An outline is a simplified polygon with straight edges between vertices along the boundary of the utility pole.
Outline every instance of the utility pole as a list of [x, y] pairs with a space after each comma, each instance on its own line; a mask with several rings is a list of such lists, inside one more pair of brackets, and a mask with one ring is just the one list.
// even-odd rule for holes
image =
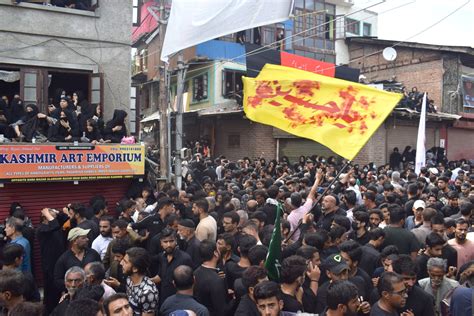
[[178, 64], [177, 79], [177, 109], [176, 118], [175, 141], [175, 181], [176, 187], [179, 191], [181, 189], [182, 181], [182, 168], [181, 152], [183, 140], [183, 101], [183, 97], [184, 83], [186, 75], [187, 70], [187, 66], [184, 65], [182, 52], [179, 52], [177, 66]]
[[[167, 76], [168, 68], [167, 63], [160, 60], [159, 65], [159, 99], [158, 108], [160, 115], [160, 126], [159, 130], [160, 134], [159, 150], [160, 172], [160, 181], [169, 180], [169, 154], [168, 123], [168, 98]], [[162, 50], [166, 31], [165, 8], [165, 0], [160, 0], [159, 15], [159, 37], [160, 48]]]

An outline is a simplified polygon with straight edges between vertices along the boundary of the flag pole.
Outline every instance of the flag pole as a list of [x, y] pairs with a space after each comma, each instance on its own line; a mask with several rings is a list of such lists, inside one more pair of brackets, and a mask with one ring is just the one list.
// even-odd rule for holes
[[[347, 161], [339, 171], [332, 181], [330, 183], [325, 189], [318, 197], [313, 205], [311, 209], [316, 205], [319, 204], [323, 197], [331, 190], [331, 186], [335, 184], [336, 180], [337, 182], [340, 176], [344, 171], [351, 163], [351, 161]], [[297, 226], [289, 235], [285, 240], [284, 243], [288, 242], [295, 233], [300, 227], [302, 225], [302, 221], [300, 220]], [[310, 210], [307, 214], [311, 212]]]
[[423, 98], [418, 130], [417, 139], [416, 149], [415, 170], [416, 175], [419, 175], [421, 171], [421, 168], [425, 166], [426, 162], [426, 123], [426, 109], [427, 97], [425, 91]]

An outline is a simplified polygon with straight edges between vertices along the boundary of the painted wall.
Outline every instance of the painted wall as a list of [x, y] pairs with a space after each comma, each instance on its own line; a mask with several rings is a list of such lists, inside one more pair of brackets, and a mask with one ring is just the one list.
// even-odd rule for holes
[[31, 4], [12, 5], [10, 0], [0, 0], [0, 41], [2, 48], [0, 54], [0, 64], [25, 65], [40, 67], [52, 67], [62, 69], [73, 69], [104, 73], [104, 114], [106, 119], [111, 118], [114, 109], [121, 109], [129, 111], [130, 101], [130, 51], [132, 15], [132, 7], [129, 1], [101, 0], [99, 8], [94, 12]]

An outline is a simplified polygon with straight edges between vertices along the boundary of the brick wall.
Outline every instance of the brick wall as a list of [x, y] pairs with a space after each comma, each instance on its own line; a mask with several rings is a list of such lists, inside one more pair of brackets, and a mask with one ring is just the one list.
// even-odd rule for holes
[[[275, 159], [276, 153], [276, 142], [272, 134], [272, 128], [273, 127], [253, 122], [243, 118], [226, 118], [224, 117], [216, 121], [215, 136], [216, 145], [215, 148], [215, 156], [223, 155], [232, 160], [240, 159], [246, 155], [252, 159], [258, 157], [262, 154], [265, 159]], [[231, 148], [228, 143], [230, 135], [240, 135], [240, 146], [238, 147]]]
[[350, 44], [351, 67], [359, 68], [369, 81], [376, 80], [389, 80], [395, 77], [395, 80], [402, 83], [410, 90], [415, 86], [421, 91], [427, 91], [429, 94], [429, 98], [434, 100], [436, 105], [441, 106], [443, 99], [443, 76], [444, 72], [443, 57], [440, 52], [422, 49], [404, 47], [396, 46], [397, 54], [397, 59], [393, 62], [389, 62], [384, 59], [381, 52], [384, 47], [379, 45], [362, 45], [355, 43]]

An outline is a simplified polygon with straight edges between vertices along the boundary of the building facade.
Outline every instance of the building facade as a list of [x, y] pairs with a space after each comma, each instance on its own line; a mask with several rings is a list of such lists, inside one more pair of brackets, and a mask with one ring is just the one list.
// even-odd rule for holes
[[[463, 98], [461, 88], [461, 76], [474, 73], [474, 49], [469, 47], [442, 46], [408, 42], [398, 43], [392, 41], [364, 38], [352, 38], [347, 40], [350, 54], [350, 60], [355, 60], [350, 66], [359, 68], [368, 82], [399, 82], [410, 91], [414, 86], [421, 92], [427, 92], [429, 99], [433, 100], [438, 110], [438, 115], [428, 115], [427, 143], [425, 148], [438, 147], [444, 148], [449, 160], [470, 159], [474, 156], [474, 109], [463, 106]], [[380, 161], [387, 161], [388, 156], [394, 147], [399, 147], [401, 151], [406, 145], [416, 149], [416, 139], [419, 113], [409, 113], [395, 110], [393, 114], [379, 133], [385, 137], [386, 147]], [[395, 46], [396, 58], [392, 61], [385, 60], [383, 56], [383, 48]]]
[[60, 96], [62, 89], [69, 95], [78, 90], [82, 91], [91, 103], [102, 107], [105, 120], [111, 119], [114, 109], [121, 109], [129, 112], [130, 129], [132, 133], [136, 132], [136, 117], [132, 111], [134, 106], [130, 91], [130, 62], [132, 10], [128, 1], [102, 0], [92, 0], [89, 10], [83, 10], [43, 5], [43, 1], [25, 1], [13, 5], [11, 0], [0, 0], [0, 41], [2, 45], [0, 52], [0, 70], [7, 80], [0, 80], [0, 94], [11, 99], [15, 94], [19, 94], [26, 104], [31, 103], [37, 104], [41, 110], [46, 110], [47, 104]]
[[[242, 111], [242, 78], [247, 72], [245, 43], [264, 45], [273, 49], [339, 65], [349, 63], [348, 50], [345, 38], [351, 36], [373, 36], [377, 30], [377, 15], [369, 10], [363, 10], [350, 0], [330, 0], [326, 1], [296, 0], [294, 10], [294, 17], [287, 21], [244, 31], [199, 44], [183, 51], [184, 59], [188, 67], [185, 88], [184, 143], [204, 140], [208, 142], [213, 156], [223, 155], [231, 159], [241, 158], [244, 154], [250, 157], [264, 157], [268, 159], [278, 159], [285, 155], [294, 161], [299, 155], [332, 154], [327, 148], [315, 142], [290, 135], [272, 127], [249, 121]], [[159, 45], [158, 26], [145, 19], [150, 13], [149, 6], [157, 7], [160, 1], [144, 1], [137, 8], [141, 15], [140, 22], [134, 35], [134, 44], [137, 48], [137, 66], [145, 64], [146, 70], [141, 66], [132, 79], [137, 90], [144, 129], [156, 139], [159, 125], [156, 103], [158, 99], [156, 82], [159, 77], [158, 69]], [[171, 107], [175, 107], [176, 82], [173, 72], [177, 61], [173, 57], [170, 61]], [[142, 139], [152, 140], [145, 135]], [[140, 56], [147, 56], [146, 61]]]

